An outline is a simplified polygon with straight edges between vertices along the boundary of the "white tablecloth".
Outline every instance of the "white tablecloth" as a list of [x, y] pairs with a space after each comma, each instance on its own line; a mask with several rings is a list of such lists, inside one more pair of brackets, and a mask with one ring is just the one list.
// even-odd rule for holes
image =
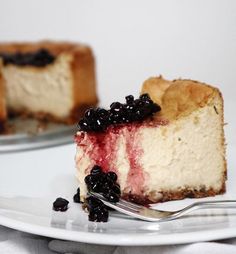
[[218, 242], [214, 242], [196, 243], [184, 245], [161, 246], [145, 247], [126, 247], [106, 246], [102, 246], [80, 243], [71, 242], [51, 239], [43, 237], [33, 235], [17, 231], [0, 226], [0, 254], [44, 254], [67, 253], [92, 254], [90, 253], [99, 254], [141, 254], [145, 253], [150, 254], [200, 254], [198, 253], [207, 254], [223, 254], [232, 254], [236, 253], [236, 239], [230, 239]]

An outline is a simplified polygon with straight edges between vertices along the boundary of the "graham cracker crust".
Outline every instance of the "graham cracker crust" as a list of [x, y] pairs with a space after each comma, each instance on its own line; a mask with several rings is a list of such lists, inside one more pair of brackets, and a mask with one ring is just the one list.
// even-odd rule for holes
[[122, 194], [122, 198], [128, 201], [143, 205], [166, 202], [167, 201], [177, 200], [181, 200], [185, 198], [199, 198], [210, 197], [225, 193], [226, 190], [225, 181], [222, 185], [221, 190], [217, 191], [211, 188], [207, 190], [204, 188], [199, 189], [201, 190], [190, 189], [188, 188], [177, 191], [171, 192], [173, 191], [162, 192], [158, 192], [158, 196], [157, 194], [155, 198], [152, 192], [152, 194], [144, 195], [139, 195], [141, 196], [130, 194], [132, 193], [126, 193]]
[[81, 106], [74, 107], [71, 111], [69, 116], [64, 119], [60, 118], [58, 118], [55, 116], [48, 113], [42, 112], [35, 112], [37, 113], [30, 112], [26, 110], [18, 111], [13, 110], [9, 110], [9, 117], [12, 118], [16, 117], [31, 118], [36, 118], [36, 119], [44, 121], [62, 123], [67, 124], [69, 125], [78, 122], [83, 115], [86, 109], [87, 109], [96, 105], [79, 105]]
[[6, 132], [6, 126], [5, 121], [0, 121], [0, 134], [5, 134]]

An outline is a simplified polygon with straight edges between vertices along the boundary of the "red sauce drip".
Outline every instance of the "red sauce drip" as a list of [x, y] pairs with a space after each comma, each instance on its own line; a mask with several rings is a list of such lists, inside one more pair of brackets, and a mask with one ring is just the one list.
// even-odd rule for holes
[[133, 194], [140, 195], [143, 190], [143, 188], [145, 181], [144, 173], [141, 165], [139, 161], [139, 157], [140, 159], [143, 152], [143, 151], [140, 146], [140, 138], [138, 130], [139, 130], [139, 126], [132, 126], [132, 128], [127, 128], [126, 137], [126, 151], [129, 162], [130, 167], [127, 179], [126, 186], [131, 193]]
[[92, 144], [93, 148], [90, 152], [90, 157], [94, 162], [97, 165], [101, 166], [104, 172], [112, 171], [115, 172], [116, 170], [114, 167], [114, 162], [117, 149], [116, 145], [117, 143], [118, 135], [114, 135], [112, 132], [104, 133], [89, 134], [89, 138]]
[[[97, 165], [101, 166], [104, 172], [113, 171], [117, 173], [119, 180], [119, 173], [115, 167], [116, 156], [118, 147], [117, 146], [117, 142], [120, 135], [123, 135], [126, 142], [126, 152], [130, 167], [127, 179], [126, 187], [130, 190], [132, 194], [136, 194], [138, 195], [143, 191], [143, 187], [145, 182], [145, 178], [142, 167], [140, 164], [139, 159], [143, 152], [140, 146], [140, 139], [138, 131], [140, 128], [147, 127], [157, 127], [162, 125], [166, 125], [169, 123], [165, 120], [161, 119], [155, 119], [155, 121], [148, 121], [140, 123], [123, 124], [110, 126], [105, 132], [91, 132], [85, 133], [81, 132], [80, 134], [75, 136], [75, 141], [77, 145], [84, 149], [84, 153], [88, 154], [91, 160]], [[89, 167], [87, 174], [91, 170]]]

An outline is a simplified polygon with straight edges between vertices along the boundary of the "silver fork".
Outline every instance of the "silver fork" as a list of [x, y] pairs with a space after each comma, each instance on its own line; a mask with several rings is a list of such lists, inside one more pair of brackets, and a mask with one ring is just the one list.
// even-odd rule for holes
[[227, 200], [207, 201], [203, 201], [194, 203], [180, 210], [172, 211], [166, 211], [153, 209], [140, 205], [121, 199], [117, 203], [113, 203], [106, 200], [101, 194], [90, 191], [88, 194], [99, 199], [106, 205], [120, 212], [139, 219], [152, 222], [173, 220], [181, 217], [195, 210], [202, 209], [232, 208], [236, 208], [236, 200]]

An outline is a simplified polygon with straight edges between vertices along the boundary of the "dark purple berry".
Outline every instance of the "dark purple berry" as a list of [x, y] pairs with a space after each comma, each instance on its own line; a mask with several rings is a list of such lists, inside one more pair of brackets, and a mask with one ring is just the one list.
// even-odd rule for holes
[[121, 194], [120, 186], [118, 184], [114, 184], [112, 187], [112, 191], [119, 195]]
[[101, 201], [98, 199], [94, 197], [90, 196], [91, 197], [86, 198], [86, 202], [88, 206], [88, 210], [93, 209], [97, 207], [105, 206], [102, 201]]
[[129, 104], [133, 102], [134, 100], [134, 96], [132, 95], [127, 96], [125, 97], [127, 105], [128, 104]]
[[155, 113], [160, 111], [161, 109], [161, 107], [157, 104], [154, 103], [151, 108], [152, 109], [152, 113]]
[[102, 173], [102, 168], [100, 166], [96, 165], [92, 168], [92, 169], [90, 173], [92, 174], [90, 175], [98, 175]]
[[89, 217], [88, 215], [89, 221], [100, 222], [106, 222], [108, 221], [108, 217], [109, 215], [108, 211], [105, 206], [101, 207], [98, 207], [93, 209], [89, 211]]
[[102, 189], [101, 183], [99, 181], [95, 181], [97, 182], [94, 182], [90, 185], [88, 187], [89, 190], [95, 192], [100, 192]]
[[89, 131], [90, 129], [88, 121], [84, 119], [81, 119], [78, 124], [79, 131], [80, 130], [85, 131]]
[[119, 195], [117, 195], [114, 191], [110, 190], [108, 193], [104, 193], [103, 196], [109, 201], [114, 203], [119, 202]]
[[80, 203], [80, 196], [77, 192], [73, 197], [73, 201], [76, 203]]
[[109, 115], [109, 114], [108, 110], [106, 110], [102, 108], [97, 108], [96, 110], [96, 114], [97, 114], [99, 118], [104, 119], [106, 119]]
[[142, 100], [150, 100], [150, 98], [149, 94], [145, 93], [139, 96], [141, 97], [138, 97]]
[[89, 185], [93, 182], [93, 178], [92, 175], [87, 175], [84, 180], [87, 185]]
[[119, 102], [115, 102], [110, 105], [111, 112], [118, 112], [122, 110], [123, 108], [123, 104]]
[[134, 115], [134, 119], [137, 121], [139, 121], [143, 119], [143, 115], [140, 109], [139, 109], [135, 111]]
[[67, 200], [60, 197], [56, 199], [53, 203], [53, 210], [58, 211], [62, 211], [62, 212], [67, 210], [68, 208], [69, 201], [67, 201]]
[[115, 172], [111, 171], [109, 171], [106, 175], [108, 179], [111, 179], [114, 184], [117, 180], [117, 174]]
[[126, 113], [132, 113], [135, 108], [135, 103], [132, 103], [125, 105]]
[[96, 115], [95, 110], [93, 108], [89, 108], [91, 109], [86, 110], [84, 116], [85, 114], [85, 118], [87, 119], [91, 119], [95, 117]]
[[99, 192], [103, 193], [106, 193], [110, 191], [114, 184], [113, 181], [107, 179], [103, 184], [101, 187], [101, 191]]

